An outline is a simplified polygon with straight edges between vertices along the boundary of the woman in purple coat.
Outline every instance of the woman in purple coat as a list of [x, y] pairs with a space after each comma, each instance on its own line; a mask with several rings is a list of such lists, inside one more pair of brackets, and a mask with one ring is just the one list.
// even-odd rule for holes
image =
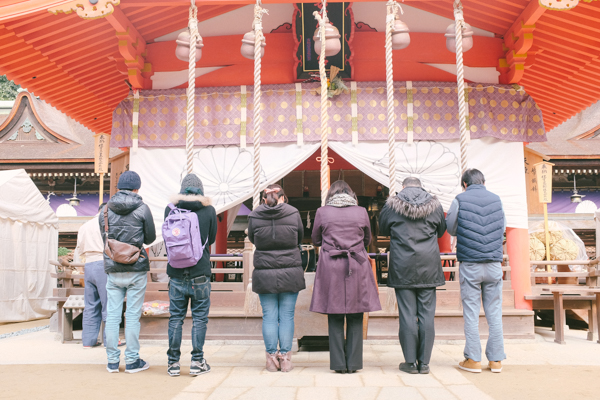
[[[363, 368], [363, 313], [381, 310], [376, 283], [365, 247], [369, 245], [371, 238], [370, 223], [366, 209], [358, 206], [356, 196], [346, 182], [340, 180], [333, 183], [328, 192], [325, 206], [318, 209], [315, 217], [312, 238], [314, 245], [321, 246], [316, 274], [310, 311], [328, 315], [330, 359], [330, 369], [340, 373], [353, 373]], [[347, 326], [344, 333], [344, 319]]]

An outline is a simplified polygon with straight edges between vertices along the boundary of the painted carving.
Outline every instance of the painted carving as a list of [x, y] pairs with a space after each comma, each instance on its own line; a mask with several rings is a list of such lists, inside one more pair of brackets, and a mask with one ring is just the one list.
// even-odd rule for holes
[[8, 138], [7, 141], [24, 142], [29, 142], [34, 141], [33, 136], [40, 141], [44, 141], [47, 139], [39, 133], [28, 119], [26, 119], [21, 126], [17, 129], [15, 133]]
[[120, 4], [120, 0], [76, 0], [63, 5], [48, 9], [48, 11], [56, 15], [61, 12], [67, 14], [75, 11], [80, 18], [87, 19], [95, 19], [105, 17], [113, 13], [114, 11], [114, 7]]

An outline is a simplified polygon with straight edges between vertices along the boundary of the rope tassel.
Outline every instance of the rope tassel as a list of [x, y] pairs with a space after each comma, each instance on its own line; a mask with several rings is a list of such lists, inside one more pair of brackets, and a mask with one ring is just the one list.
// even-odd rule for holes
[[460, 135], [460, 146], [461, 168], [461, 174], [466, 171], [468, 162], [467, 151], [467, 147], [470, 140], [470, 135], [467, 129], [467, 116], [465, 96], [464, 68], [463, 59], [463, 53], [462, 32], [464, 25], [463, 7], [460, 0], [454, 0], [455, 30], [456, 52], [457, 76], [457, 86], [459, 113]]
[[193, 2], [191, 3], [189, 14], [190, 46], [189, 57], [189, 72], [187, 94], [187, 104], [186, 108], [187, 114], [186, 137], [187, 171], [188, 174], [193, 172], [193, 158], [194, 136], [194, 123], [195, 101], [195, 79], [196, 57], [196, 44], [199, 36], [197, 26], [197, 8]]

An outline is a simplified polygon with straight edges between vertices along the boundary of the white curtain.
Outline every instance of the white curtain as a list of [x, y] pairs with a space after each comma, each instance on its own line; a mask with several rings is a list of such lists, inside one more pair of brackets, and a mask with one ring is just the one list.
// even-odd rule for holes
[[[217, 214], [236, 206], [252, 196], [253, 184], [253, 147], [242, 149], [234, 145], [216, 145], [198, 148], [194, 152], [194, 171], [203, 181], [205, 195], [211, 198]], [[157, 230], [157, 241], [161, 240], [161, 229], [164, 218], [164, 211], [170, 197], [180, 191], [180, 182], [186, 174], [186, 156], [184, 148], [138, 148], [130, 157], [130, 169], [140, 174], [142, 185], [139, 193], [151, 209]], [[283, 178], [316, 151], [320, 144], [316, 143], [299, 146], [294, 143], [270, 143], [261, 145], [261, 189]]]
[[[527, 228], [528, 225], [523, 146], [522, 142], [508, 142], [490, 138], [472, 140], [468, 146], [468, 167], [478, 169], [485, 175], [487, 188], [501, 197], [507, 218], [507, 226], [517, 228]], [[404, 178], [411, 176], [419, 178], [425, 189], [438, 196], [443, 208], [447, 211], [453, 199], [461, 192], [460, 181], [460, 154], [459, 141], [418, 141], [410, 145], [405, 142], [398, 142], [396, 146], [396, 165], [397, 187], [399, 191]], [[329, 146], [337, 153], [364, 173], [385, 186], [389, 185], [389, 163], [388, 142], [359, 142], [356, 147], [350, 143], [329, 142]]]

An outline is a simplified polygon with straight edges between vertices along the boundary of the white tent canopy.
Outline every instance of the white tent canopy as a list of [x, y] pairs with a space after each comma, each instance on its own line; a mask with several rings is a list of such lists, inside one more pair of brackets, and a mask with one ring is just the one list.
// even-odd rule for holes
[[48, 317], [56, 307], [49, 299], [52, 295], [53, 283], [50, 274], [49, 259], [57, 259], [58, 239], [58, 218], [24, 169], [0, 171], [0, 323], [25, 321]]

